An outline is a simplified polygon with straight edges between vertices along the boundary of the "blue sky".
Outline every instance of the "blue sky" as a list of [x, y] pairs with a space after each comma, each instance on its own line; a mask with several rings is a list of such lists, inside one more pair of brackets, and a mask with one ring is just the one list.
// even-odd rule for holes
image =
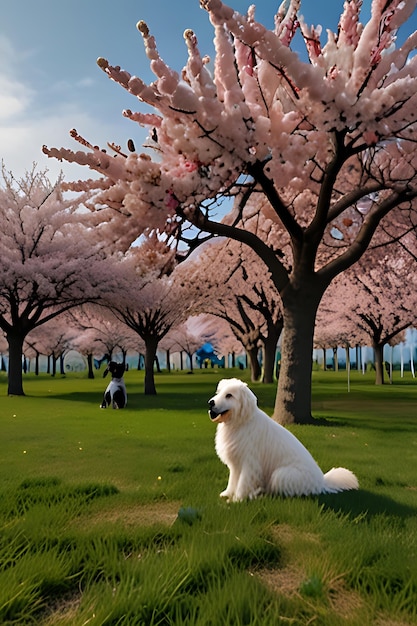
[[[123, 118], [121, 113], [124, 108], [138, 109], [137, 101], [120, 87], [109, 80], [95, 63], [100, 56], [149, 82], [153, 77], [143, 50], [142, 38], [136, 29], [137, 21], [144, 19], [157, 40], [158, 47], [165, 61], [179, 72], [186, 61], [187, 53], [182, 34], [187, 27], [193, 29], [198, 38], [201, 53], [212, 55], [213, 30], [205, 11], [199, 8], [199, 0], [26, 0], [15, 0], [2, 7], [0, 30], [0, 156], [7, 168], [19, 176], [36, 162], [39, 168], [48, 168], [51, 179], [55, 179], [61, 169], [67, 179], [87, 178], [90, 174], [84, 167], [61, 164], [44, 156], [41, 151], [41, 145], [77, 149], [77, 145], [69, 136], [69, 129], [74, 128], [93, 143], [104, 146], [107, 140], [124, 145], [130, 136], [140, 145], [141, 135], [133, 123]], [[335, 30], [344, 0], [304, 0], [301, 10], [307, 22]], [[259, 21], [270, 27], [278, 4], [269, 0], [258, 0], [256, 14]], [[246, 0], [230, 0], [227, 4], [244, 13], [250, 3]], [[368, 21], [370, 0], [363, 0], [362, 21]], [[417, 29], [417, 16], [412, 21], [407, 30]]]

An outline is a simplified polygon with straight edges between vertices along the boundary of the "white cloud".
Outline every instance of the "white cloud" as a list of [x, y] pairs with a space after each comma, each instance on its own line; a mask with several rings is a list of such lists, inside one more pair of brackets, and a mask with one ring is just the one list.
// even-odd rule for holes
[[17, 116], [24, 112], [28, 108], [31, 99], [30, 94], [21, 84], [6, 77], [0, 75], [0, 122]]
[[[62, 170], [66, 180], [87, 178], [94, 175], [90, 170], [74, 164], [62, 163], [55, 159], [49, 159], [42, 151], [42, 146], [57, 147], [63, 146], [75, 150], [80, 148], [69, 135], [69, 131], [74, 127], [94, 143], [105, 142], [105, 126], [101, 120], [85, 107], [85, 102], [77, 98], [79, 94], [78, 90], [70, 87], [65, 81], [56, 81], [46, 93], [35, 87], [29, 88], [26, 81], [31, 79], [27, 72], [23, 55], [19, 61], [19, 56], [5, 37], [0, 37], [0, 55], [4, 54], [5, 63], [0, 66], [0, 160], [16, 177], [20, 177], [36, 163], [39, 170], [47, 169], [50, 180], [55, 180]], [[75, 96], [71, 101], [70, 95]]]

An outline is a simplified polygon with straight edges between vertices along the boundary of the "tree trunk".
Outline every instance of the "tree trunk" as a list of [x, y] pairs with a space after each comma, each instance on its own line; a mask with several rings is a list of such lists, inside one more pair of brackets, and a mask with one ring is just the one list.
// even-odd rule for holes
[[338, 358], [337, 347], [333, 347], [333, 355], [334, 371], [339, 371]]
[[277, 343], [278, 339], [274, 337], [272, 338], [268, 338], [263, 344], [263, 366], [262, 383], [269, 384], [274, 382], [274, 377], [276, 361]]
[[7, 335], [7, 339], [9, 350], [8, 382], [8, 395], [14, 395], [21, 396], [25, 395], [23, 389], [22, 359], [23, 355], [23, 347], [24, 337], [19, 335], [18, 333], [11, 333]]
[[254, 382], [258, 381], [261, 376], [261, 369], [258, 358], [258, 347], [254, 346], [256, 347], [245, 348], [249, 359], [251, 375], [251, 381]]
[[51, 356], [51, 360], [52, 366], [51, 376], [54, 377], [56, 376], [56, 368], [57, 356], [56, 358], [54, 351]]
[[273, 418], [281, 424], [289, 424], [293, 423], [304, 424], [314, 423], [311, 412], [312, 370], [313, 340], [316, 314], [318, 305], [324, 289], [319, 285], [306, 282], [297, 288], [289, 285], [283, 295], [283, 308], [284, 318], [281, 366]]
[[152, 337], [145, 339], [145, 370], [144, 387], [144, 391], [145, 395], [156, 395], [156, 391], [154, 375], [154, 365], [156, 357], [158, 343], [157, 340]]
[[376, 385], [384, 385], [384, 374], [383, 351], [383, 345], [376, 343], [373, 343], [376, 375], [375, 382]]
[[361, 368], [361, 350], [359, 345], [356, 345], [355, 347], [356, 361], [356, 368], [359, 372]]
[[90, 352], [87, 356], [88, 375], [88, 379], [92, 379], [96, 378], [94, 376], [93, 359], [93, 356]]

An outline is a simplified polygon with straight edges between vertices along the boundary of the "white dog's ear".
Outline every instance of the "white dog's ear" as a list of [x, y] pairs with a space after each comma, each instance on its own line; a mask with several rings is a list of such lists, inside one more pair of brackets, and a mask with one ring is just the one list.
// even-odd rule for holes
[[230, 394], [237, 400], [238, 406], [234, 412], [233, 417], [233, 421], [243, 423], [251, 419], [257, 409], [257, 399], [254, 393], [249, 388], [247, 384], [239, 379], [234, 378], [223, 381], [228, 384], [225, 384], [221, 392], [228, 392], [230, 389]]
[[225, 387], [228, 382], [228, 379], [223, 379], [218, 382], [218, 383], [216, 391], [219, 392]]
[[228, 379], [224, 379], [220, 380], [217, 386], [217, 392], [220, 392], [227, 387], [247, 388], [247, 383], [244, 382], [239, 379], [235, 378], [232, 378]]
[[240, 388], [240, 400], [242, 408], [248, 415], [248, 416], [253, 414], [257, 407], [257, 398], [253, 392], [249, 388], [246, 384]]

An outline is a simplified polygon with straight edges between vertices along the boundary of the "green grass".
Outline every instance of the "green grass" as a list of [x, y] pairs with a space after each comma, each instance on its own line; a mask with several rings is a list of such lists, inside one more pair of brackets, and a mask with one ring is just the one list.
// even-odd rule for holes
[[[357, 473], [362, 488], [357, 492], [299, 499], [267, 498], [230, 505], [217, 497], [227, 482], [227, 470], [214, 455], [214, 426], [208, 419], [206, 404], [221, 376], [247, 376], [247, 372], [214, 370], [187, 373], [157, 374], [157, 397], [143, 396], [143, 373], [131, 370], [125, 375], [129, 396], [128, 408], [122, 411], [98, 409], [105, 383], [100, 376], [91, 381], [78, 374], [60, 378], [24, 376], [25, 397], [7, 397], [5, 375], [0, 373], [0, 477], [0, 624], [76, 625], [213, 626], [345, 625], [349, 626], [417, 624], [417, 382], [408, 375], [392, 384], [376, 388], [372, 374], [353, 373], [348, 393], [345, 373], [317, 372], [313, 374], [313, 412], [325, 425], [291, 427], [324, 469], [343, 464]], [[272, 414], [275, 392], [274, 385], [252, 384], [261, 407]]]

